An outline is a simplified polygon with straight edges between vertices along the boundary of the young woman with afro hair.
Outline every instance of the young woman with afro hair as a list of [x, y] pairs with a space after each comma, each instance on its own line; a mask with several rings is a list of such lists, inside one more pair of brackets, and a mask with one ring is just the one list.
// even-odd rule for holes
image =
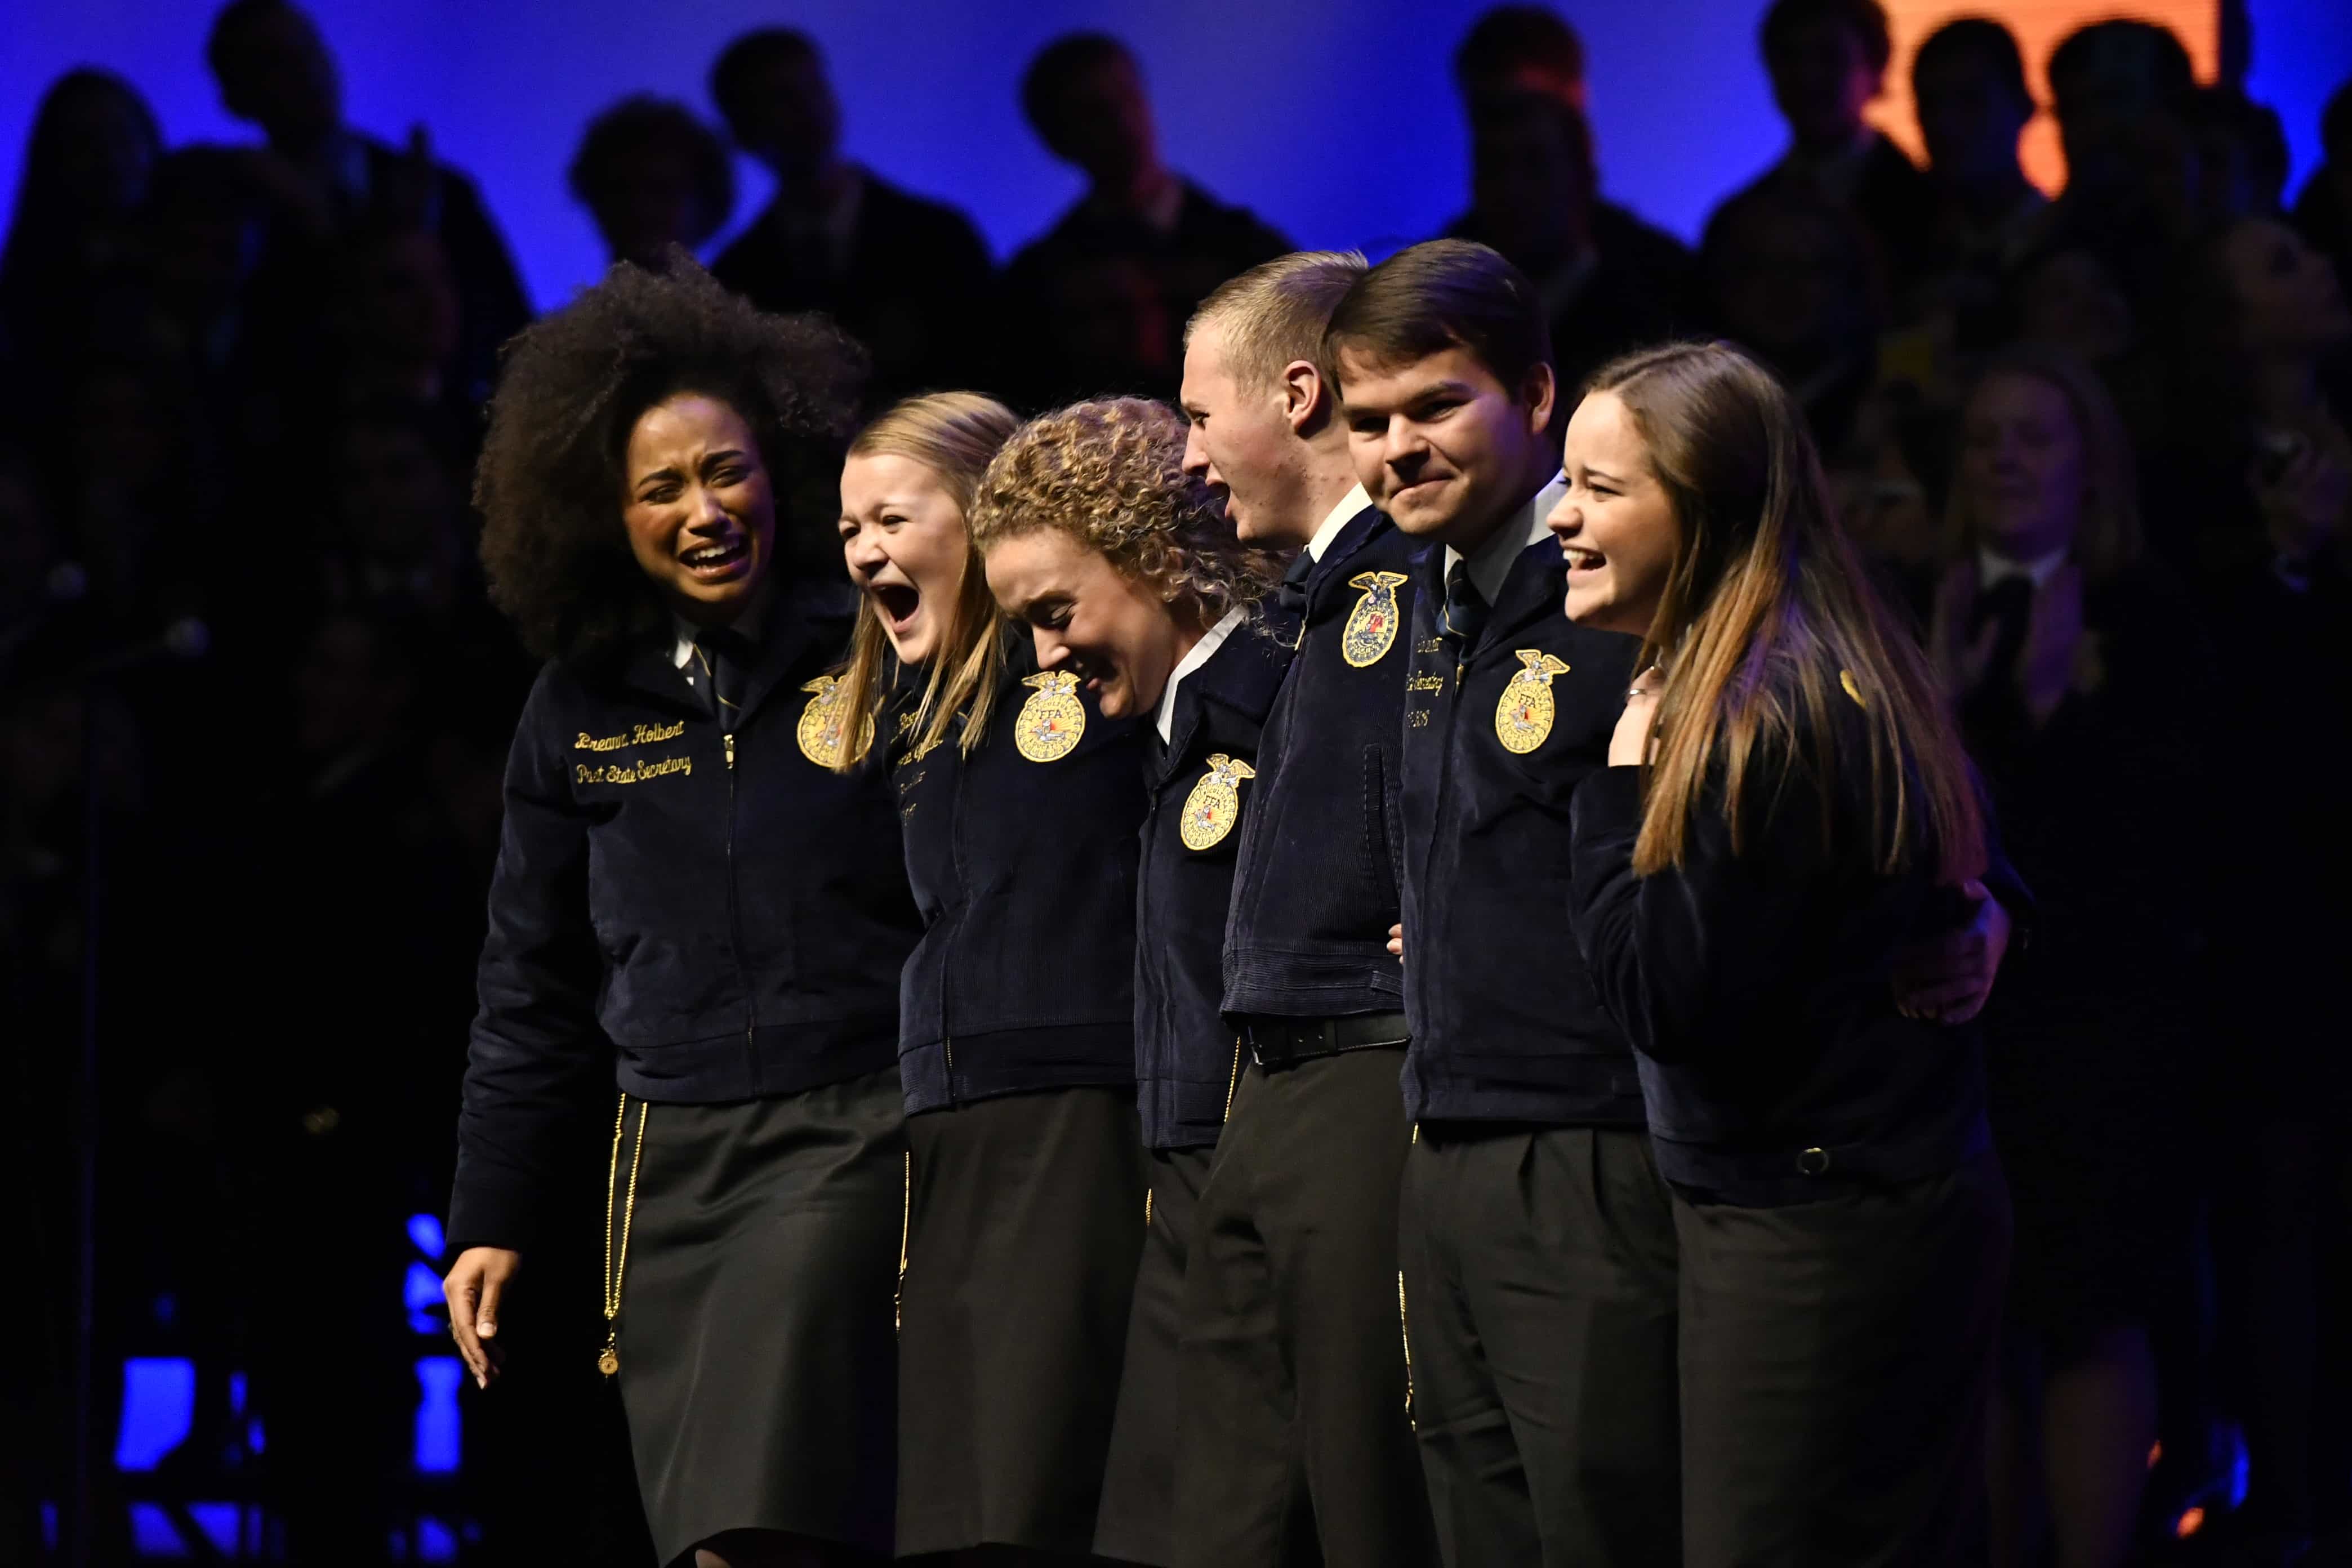
[[711, 1567], [863, 1562], [890, 1551], [895, 1472], [894, 1295], [905, 1221], [905, 1147], [896, 1059], [898, 972], [920, 929], [903, 870], [894, 803], [865, 725], [847, 723], [832, 679], [855, 610], [845, 584], [794, 568], [795, 537], [829, 490], [863, 374], [857, 350], [824, 322], [760, 314], [674, 251], [662, 272], [627, 263], [509, 345], [476, 486], [493, 596], [546, 663], [517, 726], [464, 1092], [446, 1291], [458, 1347], [479, 1384], [498, 1375], [501, 1309], [548, 1226], [574, 1107], [593, 1102], [607, 1058], [617, 1079], [607, 1192], [602, 1371], [618, 1380], [646, 1511], [662, 1561]]

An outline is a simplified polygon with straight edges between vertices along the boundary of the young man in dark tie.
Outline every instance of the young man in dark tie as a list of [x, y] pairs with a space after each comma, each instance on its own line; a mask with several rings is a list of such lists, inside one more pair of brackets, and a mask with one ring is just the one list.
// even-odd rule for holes
[[1543, 1562], [1622, 1565], [1678, 1562], [1675, 1234], [1666, 1194], [1651, 1158], [1632, 1049], [1602, 1011], [1559, 919], [1569, 868], [1568, 804], [1583, 775], [1604, 765], [1639, 639], [1567, 622], [1561, 611], [1566, 563], [1545, 522], [1565, 489], [1552, 429], [1557, 395], [1541, 295], [1517, 268], [1483, 245], [1441, 239], [1398, 253], [1356, 285], [1336, 310], [1326, 340], [1360, 479], [1406, 535], [1429, 546], [1416, 561], [1402, 742], [1403, 972], [1411, 1037], [1403, 1094], [1417, 1130], [1402, 1183], [1402, 1273], [1420, 1444], [1442, 1550], [1449, 1565]]
[[1286, 1564], [1427, 1565], [1434, 1552], [1408, 1412], [1409, 1377], [1397, 1311], [1397, 1188], [1409, 1135], [1398, 1079], [1406, 1036], [1399, 967], [1383, 944], [1397, 908], [1396, 784], [1412, 547], [1360, 489], [1318, 349], [1331, 308], [1365, 271], [1356, 255], [1300, 254], [1268, 261], [1210, 296], [1188, 329], [1181, 399], [1193, 426], [1186, 464], [1221, 491], [1241, 538], [1300, 550], [1280, 592], [1304, 629], [1259, 742], [1251, 812], [1242, 826], [1225, 942], [1225, 1014], [1236, 1036], [1231, 1107], [1195, 1218], [1185, 1283], [1181, 1363], [1187, 1397], [1179, 1429], [1172, 1559], [1181, 1568], [1270, 1568]]

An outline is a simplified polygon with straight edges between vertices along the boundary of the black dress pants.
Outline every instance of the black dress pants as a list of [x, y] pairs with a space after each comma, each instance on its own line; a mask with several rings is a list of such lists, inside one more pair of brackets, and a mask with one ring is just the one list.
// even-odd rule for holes
[[1676, 1249], [1672, 1206], [1642, 1129], [1423, 1123], [1405, 1164], [1402, 1242], [1417, 1430], [1440, 1546], [1448, 1568], [1523, 1563], [1561, 1568], [1675, 1568], [1681, 1562], [1675, 1324]]
[[1185, 1284], [1181, 1364], [1186, 1400], [1179, 1440], [1174, 1563], [1181, 1568], [1264, 1568], [1319, 1563], [1353, 1568], [1423, 1568], [1436, 1559], [1409, 1414], [1397, 1250], [1399, 1180], [1409, 1141], [1399, 1079], [1402, 1047], [1370, 1047], [1308, 1059], [1269, 1072], [1253, 1065], [1243, 1073], [1199, 1211]]
[[1674, 1199], [1682, 1264], [1680, 1362], [1683, 1394], [1685, 1563], [1695, 1568], [1956, 1568], [1968, 1562], [1982, 1487], [1982, 1424], [2011, 1241], [2010, 1203], [1997, 1161], [1988, 1153], [1944, 1176], [1890, 1186], [1853, 1186], [1814, 1202], [1769, 1208]]

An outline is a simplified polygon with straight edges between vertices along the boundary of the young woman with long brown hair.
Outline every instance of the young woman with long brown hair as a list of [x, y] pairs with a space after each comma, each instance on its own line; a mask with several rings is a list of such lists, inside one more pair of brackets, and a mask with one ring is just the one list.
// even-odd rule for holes
[[1003, 406], [969, 393], [915, 397], [894, 406], [854, 440], [841, 476], [844, 559], [865, 600], [826, 730], [845, 768], [868, 746], [888, 759], [908, 875], [925, 929], [901, 979], [899, 1061], [909, 1148], [900, 1329], [898, 1554], [1007, 1563], [1084, 1557], [1090, 1550], [1143, 1226], [1146, 1184], [1134, 1097], [1134, 916], [1143, 728], [1130, 708], [1066, 670], [1041, 669], [1028, 639], [999, 616], [974, 542], [996, 459], [1018, 424]]
[[1551, 518], [1570, 563], [1567, 614], [1650, 627], [1610, 760], [1576, 795], [1571, 909], [1577, 940], [1606, 1005], [1634, 1042], [1659, 1168], [1671, 1185], [1682, 1263], [1680, 1346], [1686, 1563], [1924, 1565], [1958, 1561], [1981, 1459], [1979, 1437], [2010, 1233], [2009, 1200], [1986, 1131], [1981, 1052], [1974, 1031], [1898, 1006], [1894, 985], [1905, 942], [1920, 930], [1965, 924], [1986, 864], [1986, 831], [1969, 768], [1926, 660], [1877, 601], [1830, 510], [1816, 453], [1791, 396], [1755, 362], [1721, 344], [1675, 344], [1629, 354], [1595, 374], [1564, 444], [1570, 489]]

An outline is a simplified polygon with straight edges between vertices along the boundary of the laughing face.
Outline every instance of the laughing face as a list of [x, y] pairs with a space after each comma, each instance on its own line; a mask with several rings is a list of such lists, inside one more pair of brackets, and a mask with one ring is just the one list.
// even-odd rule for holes
[[1148, 583], [1122, 572], [1100, 552], [1056, 529], [1040, 529], [992, 542], [985, 557], [989, 586], [1006, 614], [1029, 626], [1041, 669], [1069, 671], [1079, 678], [1106, 717], [1116, 718], [1149, 711], [1159, 703], [1172, 670], [1199, 628], [1186, 626], [1168, 600]]
[[891, 452], [852, 456], [842, 470], [840, 532], [846, 566], [852, 580], [871, 604], [901, 663], [922, 667], [939, 647], [960, 595], [970, 552], [965, 520], [956, 500], [935, 470], [912, 458]]
[[1639, 636], [1648, 633], [1674, 564], [1680, 533], [1669, 498], [1654, 474], [1644, 440], [1624, 404], [1612, 392], [1587, 395], [1570, 418], [1564, 443], [1563, 468], [1569, 487], [1547, 521], [1568, 562], [1565, 616], [1582, 625]]
[[741, 613], [766, 575], [774, 549], [775, 516], [772, 483], [748, 422], [728, 404], [703, 395], [685, 392], [654, 405], [638, 416], [626, 446], [624, 520], [634, 556], [676, 613], [698, 626], [725, 626]]

